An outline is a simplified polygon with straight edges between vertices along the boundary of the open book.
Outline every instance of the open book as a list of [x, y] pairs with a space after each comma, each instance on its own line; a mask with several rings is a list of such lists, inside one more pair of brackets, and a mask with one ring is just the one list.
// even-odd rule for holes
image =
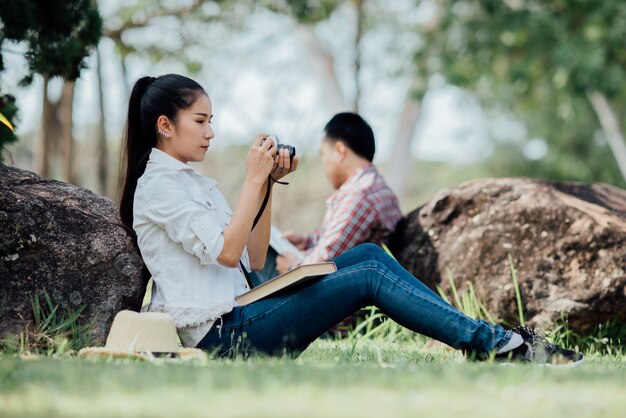
[[300, 262], [304, 257], [303, 253], [297, 248], [287, 239], [282, 237], [281, 231], [276, 227], [272, 225], [270, 232], [270, 238], [269, 245], [280, 255], [281, 255], [287, 252], [291, 252], [297, 256]]
[[236, 298], [237, 303], [241, 306], [246, 305], [261, 299], [283, 289], [298, 283], [303, 283], [316, 277], [331, 273], [337, 270], [336, 265], [332, 262], [323, 262], [319, 263], [301, 265], [258, 286], [243, 294]]

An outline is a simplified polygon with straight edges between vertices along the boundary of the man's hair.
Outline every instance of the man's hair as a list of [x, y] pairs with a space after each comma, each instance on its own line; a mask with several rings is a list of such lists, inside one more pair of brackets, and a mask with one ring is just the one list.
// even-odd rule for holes
[[337, 113], [326, 125], [324, 130], [328, 139], [334, 141], [342, 141], [356, 154], [372, 162], [375, 152], [375, 141], [373, 132], [369, 124], [358, 114], [349, 112]]

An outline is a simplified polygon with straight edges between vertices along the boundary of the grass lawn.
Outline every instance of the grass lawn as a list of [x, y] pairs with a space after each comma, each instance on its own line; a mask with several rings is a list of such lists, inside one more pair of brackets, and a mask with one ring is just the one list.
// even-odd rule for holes
[[252, 358], [247, 360], [214, 360], [183, 362], [159, 359], [153, 362], [122, 360], [89, 361], [73, 357], [58, 359], [47, 357], [26, 361], [15, 355], [0, 355], [0, 417], [131, 417], [242, 417], [457, 417], [626, 417], [626, 360], [623, 355], [603, 356], [591, 354], [580, 368], [563, 370], [534, 366], [506, 367], [491, 363], [474, 363], [466, 361], [456, 352], [438, 346], [430, 347], [422, 343], [379, 343], [370, 340], [358, 342], [355, 349], [349, 341], [319, 340], [297, 359]]

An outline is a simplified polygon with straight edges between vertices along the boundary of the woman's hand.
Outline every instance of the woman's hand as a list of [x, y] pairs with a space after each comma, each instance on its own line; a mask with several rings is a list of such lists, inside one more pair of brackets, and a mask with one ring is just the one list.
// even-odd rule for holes
[[288, 149], [283, 148], [275, 155], [274, 160], [274, 166], [271, 175], [274, 180], [278, 180], [297, 169], [299, 157], [295, 155], [292, 161], [290, 160], [289, 151]]
[[276, 165], [275, 160], [279, 157], [275, 154], [277, 150], [275, 142], [265, 134], [259, 134], [255, 139], [247, 157], [247, 177], [253, 180], [261, 182], [261, 183], [265, 181]]

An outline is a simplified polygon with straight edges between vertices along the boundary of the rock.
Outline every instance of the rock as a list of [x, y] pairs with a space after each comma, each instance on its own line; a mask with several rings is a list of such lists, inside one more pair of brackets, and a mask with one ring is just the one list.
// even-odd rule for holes
[[447, 271], [451, 272], [458, 288], [465, 289], [467, 280], [472, 282], [479, 298], [489, 310], [511, 325], [519, 324], [514, 288], [508, 258], [511, 253], [518, 276], [526, 320], [534, 326], [549, 327], [564, 313], [568, 313], [569, 325], [574, 331], [584, 332], [607, 320], [615, 318], [626, 323], [626, 191], [604, 184], [561, 183], [521, 178], [504, 178], [471, 181], [454, 188], [442, 190], [429, 202], [407, 215], [400, 223], [390, 242], [390, 248], [401, 264], [432, 288], [439, 285], [450, 295]]
[[20, 333], [33, 318], [31, 300], [35, 294], [42, 296], [44, 289], [56, 304], [60, 305], [60, 311], [67, 309], [74, 311], [85, 304], [81, 320], [87, 322], [96, 317], [91, 342], [97, 345], [103, 344], [115, 314], [122, 309], [139, 310], [144, 289], [141, 278], [142, 261], [131, 240], [118, 218], [118, 205], [111, 201], [87, 190], [62, 182], [44, 179], [33, 173], [0, 164], [0, 335]]

